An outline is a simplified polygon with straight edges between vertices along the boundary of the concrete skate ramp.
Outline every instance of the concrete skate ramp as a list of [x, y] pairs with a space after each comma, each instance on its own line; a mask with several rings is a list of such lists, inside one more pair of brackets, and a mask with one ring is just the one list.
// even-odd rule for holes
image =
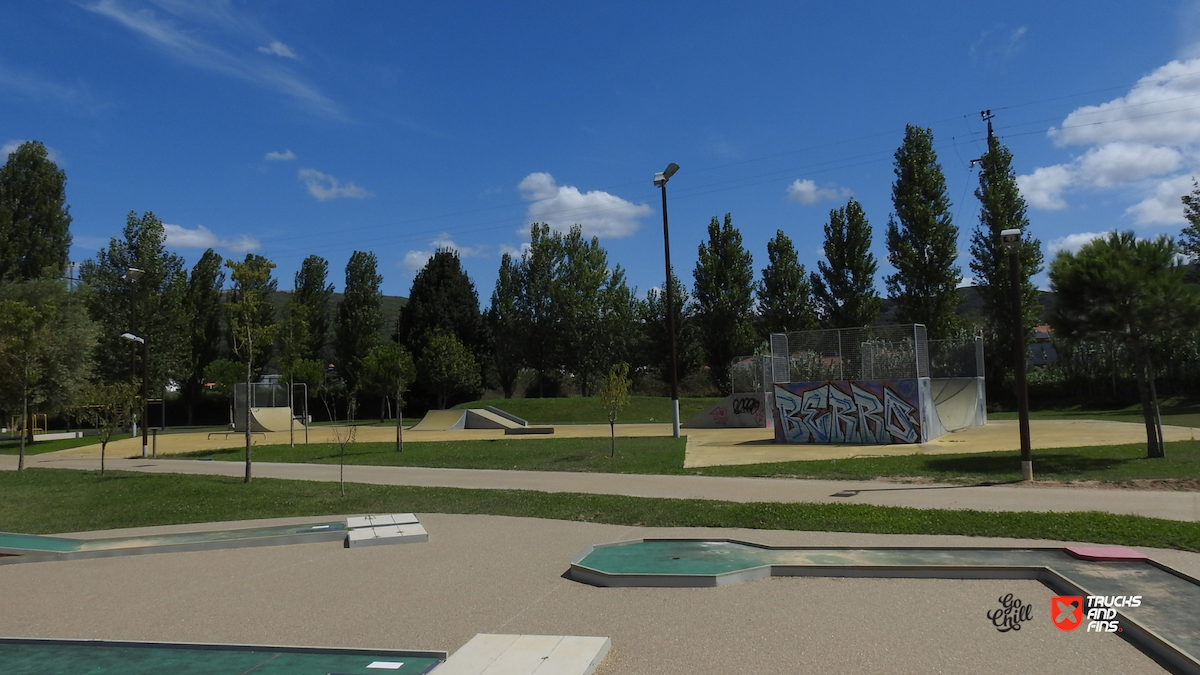
[[[289, 407], [266, 407], [264, 408], [250, 408], [250, 414], [251, 432], [272, 432], [289, 431], [293, 413]], [[235, 431], [244, 432], [244, 415], [239, 413], [235, 417]], [[294, 428], [300, 430], [304, 428], [304, 424], [296, 419]]]
[[436, 431], [457, 430], [465, 428], [466, 412], [462, 410], [430, 410], [418, 424], [413, 426], [409, 431]]
[[685, 428], [770, 428], [773, 416], [769, 412], [770, 402], [764, 393], [737, 393], [726, 397], [706, 410], [680, 425]]
[[510, 429], [524, 427], [525, 425], [486, 409], [466, 409], [465, 429]]
[[940, 378], [931, 380], [931, 393], [936, 412], [942, 427], [948, 432], [986, 425], [986, 402], [982, 378]]

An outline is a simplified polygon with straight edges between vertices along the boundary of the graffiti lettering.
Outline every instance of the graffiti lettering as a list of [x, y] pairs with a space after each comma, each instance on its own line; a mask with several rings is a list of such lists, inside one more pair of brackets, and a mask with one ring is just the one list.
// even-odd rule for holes
[[735, 397], [732, 402], [733, 404], [733, 412], [735, 415], [742, 414], [755, 414], [759, 412], [761, 406], [760, 401], [757, 397]]
[[775, 404], [780, 423], [777, 433], [787, 443], [918, 443], [921, 437], [918, 407], [916, 403], [917, 389], [915, 379], [877, 382], [856, 381], [800, 383], [775, 386]]

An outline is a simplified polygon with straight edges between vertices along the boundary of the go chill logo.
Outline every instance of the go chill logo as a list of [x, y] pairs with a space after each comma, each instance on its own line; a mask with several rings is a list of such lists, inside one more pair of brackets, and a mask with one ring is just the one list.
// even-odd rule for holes
[[1086, 604], [1084, 596], [1054, 596], [1051, 600], [1052, 623], [1062, 631], [1072, 631], [1087, 622], [1086, 632], [1110, 633], [1122, 632], [1117, 615], [1117, 608], [1132, 608], [1141, 606], [1141, 596], [1086, 596]]

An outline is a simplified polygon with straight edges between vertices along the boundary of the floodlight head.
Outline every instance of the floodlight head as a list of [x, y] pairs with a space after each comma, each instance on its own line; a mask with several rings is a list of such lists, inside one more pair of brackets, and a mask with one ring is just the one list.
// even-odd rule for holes
[[138, 268], [130, 267], [127, 272], [123, 277], [124, 278], [131, 281], [136, 281], [140, 279], [144, 274], [144, 270]]
[[1022, 230], [1014, 228], [1003, 230], [1000, 234], [1000, 241], [1001, 245], [1010, 250], [1014, 250], [1020, 245]]
[[657, 187], [663, 187], [669, 179], [677, 172], [679, 168], [678, 164], [671, 162], [663, 172], [656, 173], [654, 179], [654, 185]]
[[123, 339], [135, 342], [142, 344], [145, 344], [145, 339], [141, 337], [134, 335], [131, 333], [126, 332], [119, 336]]

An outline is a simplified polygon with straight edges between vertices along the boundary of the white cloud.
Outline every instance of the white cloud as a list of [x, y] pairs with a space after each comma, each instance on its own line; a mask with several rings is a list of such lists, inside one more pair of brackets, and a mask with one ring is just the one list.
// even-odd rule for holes
[[976, 284], [974, 277], [962, 277], [956, 288], [974, 287]]
[[[186, 0], [159, 0], [152, 6], [133, 0], [97, 0], [83, 6], [88, 10], [112, 20], [144, 38], [171, 57], [189, 66], [218, 73], [258, 85], [293, 98], [314, 112], [326, 117], [344, 118], [341, 108], [295, 72], [274, 62], [242, 54], [248, 39], [258, 43], [267, 38], [265, 32], [251, 20], [233, 14], [225, 3], [190, 2]], [[217, 46], [216, 41], [231, 43], [228, 47]], [[212, 40], [201, 39], [201, 35], [212, 36]]]
[[989, 66], [1003, 63], [1017, 55], [1025, 46], [1028, 27], [1023, 25], [1013, 29], [1007, 29], [1001, 26], [996, 29], [982, 31], [979, 36], [970, 46], [969, 53], [972, 60]]
[[830, 183], [822, 187], [809, 179], [797, 179], [787, 188], [787, 198], [805, 205], [810, 205], [825, 201], [834, 201], [848, 198], [853, 193], [847, 188], [842, 188]]
[[1127, 142], [1113, 142], [1091, 149], [1078, 159], [1080, 176], [1097, 186], [1104, 187], [1130, 182], [1151, 176], [1164, 174], [1178, 169], [1183, 162], [1183, 154], [1174, 148]]
[[50, 102], [69, 108], [82, 109], [86, 112], [95, 112], [108, 107], [108, 103], [96, 96], [86, 84], [81, 83], [69, 84], [52, 81], [32, 71], [17, 68], [0, 63], [0, 89], [13, 93], [22, 98], [39, 103]]
[[449, 250], [457, 252], [460, 258], [485, 256], [489, 248], [483, 245], [472, 247], [460, 246], [450, 239], [448, 234], [443, 233], [430, 241], [431, 250], [411, 250], [407, 252], [402, 260], [397, 263], [398, 266], [414, 274], [422, 269], [437, 250]]
[[1037, 168], [1032, 174], [1017, 176], [1018, 189], [1031, 207], [1054, 210], [1066, 208], [1067, 204], [1062, 198], [1062, 193], [1074, 180], [1072, 168], [1066, 165], [1053, 165], [1055, 166]]
[[370, 192], [349, 181], [344, 183], [332, 176], [316, 170], [303, 168], [298, 171], [298, 179], [304, 183], [309, 193], [320, 202], [338, 198], [353, 198], [360, 199], [372, 196]]
[[638, 219], [651, 213], [652, 208], [644, 204], [635, 204], [604, 191], [591, 191], [583, 194], [574, 186], [558, 186], [550, 173], [537, 172], [529, 174], [518, 186], [523, 198], [530, 202], [527, 217], [531, 222], [542, 222], [559, 231], [566, 231], [575, 224], [579, 224], [585, 237], [621, 237], [633, 235], [640, 225]]
[[192, 248], [199, 249], [218, 248], [227, 250], [234, 253], [246, 253], [260, 249], [262, 244], [256, 239], [248, 235], [242, 234], [232, 239], [223, 239], [219, 237], [206, 227], [198, 224], [195, 229], [190, 230], [182, 226], [164, 223], [165, 244], [174, 248]]
[[1051, 130], [1050, 135], [1059, 145], [1102, 144], [1120, 141], [1162, 145], [1177, 145], [1200, 140], [1200, 108], [1196, 104], [1196, 96], [1200, 95], [1200, 58], [1171, 62], [1139, 80], [1127, 95], [1099, 105], [1081, 107], [1068, 115], [1061, 127]]
[[1096, 239], [1106, 236], [1107, 233], [1084, 232], [1069, 235], [1049, 241], [1046, 245], [1046, 250], [1052, 256], [1060, 251], [1066, 251], [1072, 253], [1077, 253], [1083, 246]]
[[499, 247], [499, 253], [502, 255], [508, 253], [512, 258], [516, 259], [520, 258], [523, 254], [531, 248], [531, 242], [522, 242], [519, 246], [515, 247], [509, 244], [501, 244]]
[[287, 149], [283, 152], [270, 151], [265, 154], [264, 159], [270, 161], [287, 161], [296, 160], [296, 155], [289, 149]]
[[[29, 139], [14, 139], [8, 141], [2, 146], [0, 146], [0, 164], [6, 162], [10, 154], [16, 151], [16, 150]], [[63, 161], [60, 153], [48, 146], [44, 146], [47, 152], [47, 158], [57, 165], [61, 165]]]
[[1182, 196], [1190, 193], [1193, 188], [1193, 178], [1189, 173], [1158, 182], [1153, 193], [1140, 202], [1128, 208], [1125, 212], [1134, 217], [1135, 222], [1140, 225], [1177, 225], [1185, 222], [1183, 205], [1181, 200]]
[[286, 58], [296, 59], [297, 55], [285, 44], [277, 40], [273, 40], [268, 46], [260, 46], [256, 49], [261, 53], [270, 54]]

